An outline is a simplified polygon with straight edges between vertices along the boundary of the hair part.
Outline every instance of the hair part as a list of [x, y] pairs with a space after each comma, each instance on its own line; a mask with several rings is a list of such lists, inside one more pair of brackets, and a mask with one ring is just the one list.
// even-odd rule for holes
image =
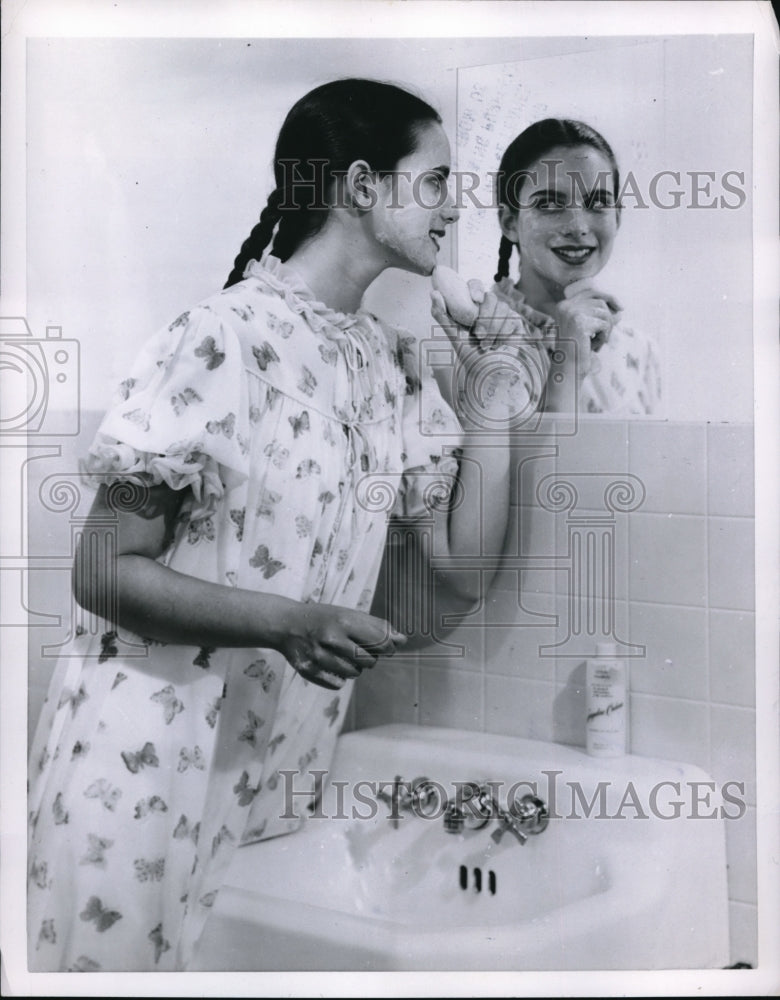
[[[497, 177], [497, 203], [516, 211], [520, 210], [519, 195], [522, 184], [532, 165], [548, 154], [555, 148], [572, 148], [585, 145], [592, 147], [609, 161], [612, 171], [614, 196], [617, 202], [620, 185], [619, 169], [615, 155], [607, 140], [593, 127], [579, 120], [554, 118], [546, 118], [533, 123], [517, 136], [506, 149], [501, 160]], [[510, 259], [514, 244], [503, 235], [499, 247], [498, 270], [493, 279], [497, 282], [508, 276]]]
[[321, 85], [305, 95], [289, 110], [278, 136], [274, 158], [275, 186], [259, 219], [242, 245], [226, 284], [225, 289], [241, 280], [249, 260], [259, 259], [272, 239], [272, 253], [283, 261], [288, 259], [302, 243], [319, 232], [327, 218], [337, 178], [345, 176], [350, 164], [364, 159], [379, 176], [392, 172], [399, 161], [415, 149], [421, 129], [428, 124], [441, 124], [441, 115], [421, 98], [396, 85], [367, 79], [347, 78]]

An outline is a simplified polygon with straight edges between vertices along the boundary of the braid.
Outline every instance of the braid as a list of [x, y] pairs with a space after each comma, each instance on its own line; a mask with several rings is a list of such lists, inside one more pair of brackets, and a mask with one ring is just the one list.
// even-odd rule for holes
[[299, 99], [287, 114], [278, 136], [274, 153], [274, 189], [257, 223], [242, 246], [224, 288], [228, 288], [241, 280], [248, 262], [254, 258], [259, 259], [270, 243], [270, 253], [284, 263], [307, 241], [321, 232], [335, 203], [339, 183], [355, 160], [365, 160], [380, 177], [392, 172], [398, 162], [417, 148], [421, 129], [432, 123], [441, 124], [441, 116], [421, 98], [395, 85], [357, 78], [344, 78], [321, 85]]
[[282, 193], [276, 188], [269, 196], [267, 204], [260, 216], [258, 223], [254, 226], [235, 259], [233, 268], [224, 286], [225, 290], [243, 279], [245, 269], [250, 260], [260, 258], [265, 248], [271, 240], [274, 228], [280, 217], [280, 211], [279, 207], [282, 199]]
[[514, 244], [506, 237], [502, 235], [499, 250], [498, 265], [498, 269], [494, 277], [494, 282], [499, 282], [505, 277], [509, 276], [509, 262], [512, 252]]
[[[570, 149], [582, 146], [590, 146], [605, 157], [611, 166], [614, 197], [618, 221], [620, 217], [619, 193], [620, 181], [618, 165], [613, 151], [603, 136], [587, 123], [572, 119], [547, 118], [532, 123], [511, 141], [502, 155], [496, 177], [496, 200], [500, 210], [516, 213], [522, 210], [520, 198], [522, 186], [527, 178], [536, 172], [535, 165], [558, 148]], [[499, 253], [496, 281], [508, 276], [513, 244], [502, 236]], [[522, 245], [518, 238], [519, 269], [522, 270]]]

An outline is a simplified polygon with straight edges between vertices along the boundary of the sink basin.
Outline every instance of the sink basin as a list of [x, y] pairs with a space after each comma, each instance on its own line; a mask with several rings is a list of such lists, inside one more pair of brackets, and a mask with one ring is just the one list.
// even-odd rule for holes
[[[700, 768], [688, 764], [632, 756], [610, 759], [590, 758], [580, 749], [549, 743], [440, 728], [392, 725], [345, 734], [340, 738], [320, 807], [299, 832], [239, 848], [206, 928], [193, 968], [212, 971], [549, 970], [721, 968], [728, 964], [728, 915], [724, 821], [714, 783]], [[546, 802], [550, 818], [545, 830], [521, 843], [493, 817], [480, 829], [445, 830], [443, 802], [471, 782], [490, 782], [501, 809], [530, 792]], [[441, 790], [442, 808], [395, 810], [376, 791], [390, 792], [396, 775], [407, 781], [426, 775]]]

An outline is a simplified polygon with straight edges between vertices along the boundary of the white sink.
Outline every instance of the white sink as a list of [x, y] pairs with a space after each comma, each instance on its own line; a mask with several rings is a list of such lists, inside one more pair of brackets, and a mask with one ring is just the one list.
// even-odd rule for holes
[[[634, 756], [594, 759], [574, 747], [447, 729], [394, 725], [346, 734], [340, 738], [318, 817], [310, 818], [300, 832], [239, 849], [205, 931], [194, 968], [213, 971], [386, 970], [543, 970], [722, 968], [729, 962], [724, 820], [718, 814], [720, 799], [709, 776], [696, 766]], [[447, 833], [441, 814], [435, 819], [410, 810], [393, 823], [390, 804], [372, 793], [383, 782], [388, 792], [396, 775], [408, 781], [424, 775], [438, 784], [450, 800], [465, 781], [492, 782], [501, 807], [533, 790], [547, 804], [551, 816], [548, 827], [522, 844], [508, 831], [496, 842], [497, 818], [481, 829]]]

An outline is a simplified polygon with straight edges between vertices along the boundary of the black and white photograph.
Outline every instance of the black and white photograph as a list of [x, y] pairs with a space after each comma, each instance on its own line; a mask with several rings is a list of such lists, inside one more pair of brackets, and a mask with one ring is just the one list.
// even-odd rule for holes
[[231, 4], [18, 0], [3, 4], [0, 334], [2, 823], [0, 941], [4, 993], [10, 996], [657, 996], [778, 994], [780, 741], [778, 721], [778, 273], [778, 23], [771, 3], [411, 0], [235, 0]]

